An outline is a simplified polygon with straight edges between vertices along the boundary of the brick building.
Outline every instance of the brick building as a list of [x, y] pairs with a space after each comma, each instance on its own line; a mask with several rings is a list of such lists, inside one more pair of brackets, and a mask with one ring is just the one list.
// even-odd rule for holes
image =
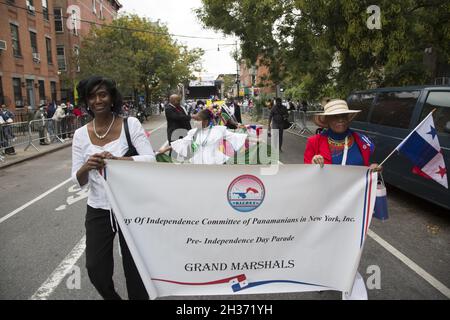
[[35, 109], [42, 103], [59, 100], [59, 87], [58, 70], [56, 54], [56, 43], [53, 19], [49, 14], [54, 9], [50, 0], [6, 0], [0, 4], [0, 103], [5, 104], [18, 115], [24, 112], [25, 106], [30, 106]]
[[[79, 66], [76, 61], [76, 56], [80, 50], [82, 38], [89, 33], [93, 23], [99, 25], [111, 23], [118, 13], [118, 10], [123, 6], [116, 0], [52, 0], [55, 25], [57, 63], [60, 76], [61, 100], [64, 101], [70, 100], [73, 104], [75, 102], [74, 89], [76, 82], [76, 75], [80, 70]], [[81, 21], [76, 25], [72, 18], [75, 14], [79, 15]]]
[[249, 97], [256, 96], [260, 94], [275, 95], [276, 93], [276, 87], [270, 80], [266, 80], [270, 74], [269, 69], [265, 66], [261, 64], [257, 63], [256, 66], [248, 67], [245, 61], [242, 61], [240, 65], [240, 97], [245, 96]]

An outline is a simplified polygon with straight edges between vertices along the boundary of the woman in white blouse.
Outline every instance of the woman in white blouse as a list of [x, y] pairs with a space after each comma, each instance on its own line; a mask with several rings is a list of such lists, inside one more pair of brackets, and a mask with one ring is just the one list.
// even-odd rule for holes
[[[115, 290], [112, 278], [113, 274], [113, 242], [118, 226], [111, 212], [111, 208], [102, 183], [102, 176], [105, 165], [104, 159], [115, 159], [154, 162], [155, 158], [152, 146], [145, 135], [144, 129], [136, 118], [122, 119], [119, 115], [122, 105], [122, 99], [114, 81], [102, 77], [94, 76], [80, 82], [77, 87], [81, 103], [85, 104], [93, 120], [76, 131], [73, 138], [72, 153], [72, 180], [81, 187], [89, 186], [86, 220], [86, 265], [90, 280], [104, 299], [121, 299]], [[123, 236], [119, 228], [119, 237], [128, 294], [129, 299], [148, 299], [148, 295], [143, 284]], [[132, 144], [139, 155], [127, 154], [129, 148], [125, 132], [125, 121], [127, 121]]]
[[214, 116], [210, 110], [204, 109], [198, 113], [198, 117], [202, 124], [202, 128], [197, 128], [191, 129], [185, 137], [181, 139], [172, 142], [171, 145], [158, 151], [163, 153], [171, 149], [184, 158], [188, 157], [189, 150], [193, 153], [188, 162], [195, 164], [224, 164], [230, 157], [220, 150], [220, 146], [225, 139], [235, 151], [238, 151], [245, 143], [248, 134], [237, 133], [227, 130], [227, 126], [213, 126], [213, 119]]

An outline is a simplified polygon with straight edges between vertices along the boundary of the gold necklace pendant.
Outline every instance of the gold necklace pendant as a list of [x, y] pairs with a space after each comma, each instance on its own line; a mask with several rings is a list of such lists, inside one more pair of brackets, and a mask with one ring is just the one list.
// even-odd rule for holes
[[98, 139], [102, 140], [103, 139], [107, 136], [110, 131], [115, 120], [115, 116], [113, 113], [113, 119], [107, 130], [104, 135], [99, 135], [96, 130], [95, 122], [95, 118], [94, 117], [93, 123], [93, 127], [94, 133]]

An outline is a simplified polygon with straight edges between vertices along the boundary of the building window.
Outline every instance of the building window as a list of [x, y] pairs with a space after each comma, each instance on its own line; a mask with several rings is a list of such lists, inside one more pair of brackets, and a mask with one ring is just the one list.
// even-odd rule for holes
[[47, 61], [49, 65], [53, 64], [52, 56], [52, 52], [51, 39], [46, 37], [46, 45]]
[[357, 114], [354, 119], [356, 121], [361, 121], [366, 122], [370, 112], [372, 104], [375, 98], [375, 94], [373, 93], [369, 93], [365, 94], [352, 94], [348, 100], [348, 105], [350, 109], [361, 110], [361, 112], [357, 113]]
[[39, 106], [43, 104], [45, 104], [46, 100], [45, 102], [45, 84], [44, 80], [38, 80], [39, 88]]
[[33, 16], [35, 13], [34, 1], [32, 0], [26, 0], [27, 10], [28, 8], [28, 13], [32, 14]]
[[399, 91], [397, 92], [383, 92], [379, 94], [373, 108], [370, 123], [405, 129], [409, 127], [411, 119], [420, 91]]
[[57, 32], [64, 32], [63, 26], [63, 22], [62, 9], [60, 8], [54, 8], [54, 12], [55, 30]]
[[1, 105], [5, 104], [5, 100], [4, 95], [2, 83], [2, 78], [0, 75], [0, 105]]
[[441, 134], [448, 136], [450, 136], [446, 128], [448, 122], [450, 118], [450, 92], [446, 91], [434, 91], [429, 93], [421, 115], [420, 121], [424, 119], [432, 110], [435, 110], [433, 114], [433, 118], [436, 130]]
[[16, 108], [19, 108], [24, 106], [23, 101], [21, 86], [21, 79], [19, 78], [13, 78], [13, 85], [14, 99]]
[[61, 71], [66, 71], [66, 65], [65, 50], [64, 46], [57, 46], [57, 55], [58, 69]]
[[74, 46], [73, 53], [74, 51], [74, 56], [76, 60], [76, 71], [79, 72], [80, 72], [79, 55], [79, 48], [78, 46]]
[[32, 51], [32, 53], [38, 53], [37, 40], [36, 33], [32, 31], [30, 31], [30, 40]]
[[48, 2], [48, 0], [42, 0], [42, 7], [43, 15], [44, 19], [48, 21], [49, 19]]
[[19, 38], [18, 26], [14, 24], [10, 24], [11, 30], [12, 45], [13, 51], [14, 56], [19, 57], [21, 57], [21, 50]]
[[50, 82], [51, 94], [52, 102], [57, 102], [57, 97], [56, 82], [52, 81]]

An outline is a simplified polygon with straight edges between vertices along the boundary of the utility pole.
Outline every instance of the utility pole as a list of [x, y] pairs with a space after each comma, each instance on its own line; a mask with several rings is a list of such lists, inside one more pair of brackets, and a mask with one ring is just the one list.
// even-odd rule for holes
[[236, 48], [236, 75], [237, 93], [237, 97], [239, 101], [240, 95], [240, 83], [239, 66], [239, 59], [238, 50], [237, 41], [235, 42]]
[[234, 45], [236, 49], [235, 53], [236, 63], [236, 78], [237, 96], [238, 100], [240, 97], [240, 83], [239, 66], [239, 62], [238, 45], [238, 41], [236, 40], [234, 44], [218, 44], [218, 46], [217, 50], [220, 51], [220, 46], [230, 46]]

